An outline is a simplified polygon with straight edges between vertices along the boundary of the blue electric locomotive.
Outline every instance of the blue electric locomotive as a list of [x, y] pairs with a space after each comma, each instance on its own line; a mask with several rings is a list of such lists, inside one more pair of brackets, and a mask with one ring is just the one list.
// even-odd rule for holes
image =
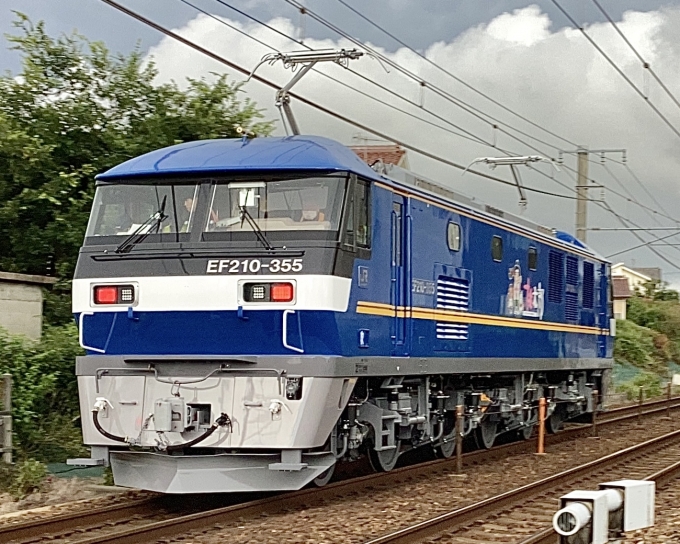
[[73, 309], [86, 355], [76, 361], [85, 442], [96, 459], [111, 463], [116, 484], [172, 493], [291, 489], [328, 481], [338, 460], [368, 455], [376, 470], [391, 470], [404, 450], [430, 446], [445, 458], [454, 452], [455, 405], [465, 406], [464, 434], [473, 434], [482, 447], [490, 447], [500, 433], [515, 432], [528, 438], [537, 420], [538, 398], [549, 397], [549, 428], [595, 410], [593, 390], [603, 391], [612, 361], [612, 319], [609, 264], [575, 239], [473, 201], [397, 167], [378, 164], [371, 169], [349, 149], [324, 137], [295, 136], [282, 138], [228, 139], [185, 143], [140, 156], [99, 175], [92, 213], [73, 282]]

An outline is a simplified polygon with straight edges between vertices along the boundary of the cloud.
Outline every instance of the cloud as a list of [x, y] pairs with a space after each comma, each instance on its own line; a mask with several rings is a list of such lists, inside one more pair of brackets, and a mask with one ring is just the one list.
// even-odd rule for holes
[[[679, 195], [680, 141], [597, 52], [578, 30], [557, 26], [537, 5], [501, 14], [485, 24], [474, 26], [449, 41], [434, 42], [424, 51], [428, 59], [504, 104], [507, 108], [566, 138], [568, 142], [554, 138], [486, 100], [405, 48], [385, 54], [405, 68], [500, 121], [498, 125], [510, 133], [514, 127], [531, 136], [514, 133], [522, 143], [458, 107], [391, 68], [388, 74], [380, 63], [366, 56], [350, 66], [370, 81], [366, 82], [338, 65], [323, 65], [318, 69], [363, 92], [444, 126], [417, 106], [407, 104], [371, 85], [372, 80], [418, 104], [423, 99], [425, 107], [485, 140], [523, 155], [538, 153], [557, 156], [559, 149], [572, 152], [577, 144], [594, 149], [627, 149], [627, 163], [666, 210], [674, 214]], [[481, 156], [500, 156], [498, 150], [469, 141], [394, 111], [312, 72], [293, 88], [295, 92], [373, 128], [464, 165]], [[680, 97], [680, 72], [675, 68], [680, 48], [680, 9], [666, 8], [644, 13], [633, 11], [624, 12], [619, 27], [667, 84]], [[250, 70], [269, 49], [202, 14], [177, 31], [184, 36]], [[605, 188], [604, 196], [609, 206], [643, 226], [651, 227], [657, 224], [633, 202], [657, 207], [624, 166], [608, 160], [601, 166], [599, 154], [592, 154], [590, 177], [627, 196], [627, 201]], [[680, 128], [680, 110], [667, 98], [609, 24], [597, 23], [586, 27], [592, 37], [669, 118]], [[518, 213], [516, 191], [442, 165], [409, 152], [410, 163], [416, 171], [498, 207]], [[225, 67], [167, 38], [149, 51], [160, 71], [159, 81], [205, 76], [211, 72], [225, 72]], [[527, 217], [545, 225], [573, 231], [575, 201], [530, 194]], [[349, 143], [359, 131], [293, 100], [293, 108], [304, 133], [321, 134]], [[639, 243], [629, 233], [589, 233], [588, 242], [604, 256]], [[283, 52], [301, 48], [262, 26], [223, 19], [227, 23]], [[275, 91], [251, 80], [243, 89], [273, 118], [280, 118], [273, 105]], [[571, 194], [553, 180], [523, 168], [523, 182], [542, 190]], [[283, 86], [293, 75], [279, 64], [259, 68], [257, 73]], [[620, 226], [612, 216], [590, 203], [589, 225], [605, 227]], [[673, 270], [644, 248], [625, 256], [643, 266], [660, 266]], [[277, 17], [268, 23], [287, 35], [297, 36], [296, 22]], [[354, 47], [350, 42], [308, 39], [306, 45], [316, 48]], [[555, 178], [572, 188], [575, 183], [564, 166]], [[575, 156], [566, 154], [565, 165], [576, 168]], [[669, 257], [680, 263], [679, 253], [665, 248]], [[492, 173], [510, 180], [510, 172], [499, 169]], [[600, 189], [591, 189], [591, 198], [600, 198]], [[245, 76], [235, 73], [235, 80], [245, 80]], [[607, 156], [621, 161], [620, 153]], [[537, 167], [549, 175], [549, 167]]]

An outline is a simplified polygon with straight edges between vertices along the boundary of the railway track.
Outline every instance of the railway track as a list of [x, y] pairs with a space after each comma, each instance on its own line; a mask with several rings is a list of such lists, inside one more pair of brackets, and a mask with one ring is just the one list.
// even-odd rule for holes
[[[677, 461], [647, 476], [643, 479], [655, 482], [657, 490], [680, 476], [680, 461]], [[521, 540], [518, 544], [554, 544], [556, 538], [554, 530], [550, 527], [547, 527]]]
[[[660, 485], [680, 476], [680, 431], [674, 431], [667, 434], [511, 491], [494, 496], [474, 504], [447, 513], [365, 542], [365, 544], [407, 544], [433, 542], [440, 544], [467, 544], [472, 542], [534, 544], [554, 544], [556, 537], [550, 524], [557, 504], [556, 498], [577, 486], [586, 489], [596, 489], [598, 482], [622, 479], [646, 479], [655, 481]], [[523, 539], [517, 535], [530, 533], [540, 527], [538, 531]]]
[[[183, 498], [168, 496], [156, 497], [110, 506], [92, 508], [88, 510], [0, 526], [0, 542], [37, 542], [41, 540], [61, 540], [65, 538], [76, 544], [131, 543], [149, 542], [197, 529], [203, 529], [245, 518], [313, 505], [342, 496], [361, 493], [375, 485], [393, 485], [437, 471], [452, 472], [455, 466], [450, 459], [429, 462], [397, 469], [388, 473], [374, 474], [335, 483], [320, 489], [310, 489], [253, 500], [253, 495], [237, 497], [232, 495], [217, 498], [208, 496]], [[471, 452], [464, 455], [464, 464], [479, 463], [535, 450], [535, 439], [502, 445], [491, 449]], [[628, 421], [638, 416], [638, 406], [618, 408], [602, 414], [598, 420], [598, 426], [604, 427]], [[591, 432], [591, 425], [578, 425], [546, 438], [548, 445], [561, 443]], [[641, 415], [655, 415], [667, 409], [667, 400], [645, 403]], [[680, 407], [680, 397], [671, 400], [673, 410]], [[215, 508], [216, 501], [229, 504]]]

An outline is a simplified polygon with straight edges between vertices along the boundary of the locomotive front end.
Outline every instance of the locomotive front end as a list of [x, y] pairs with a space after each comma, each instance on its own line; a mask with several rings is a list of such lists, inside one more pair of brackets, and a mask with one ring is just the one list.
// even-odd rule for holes
[[368, 217], [360, 212], [367, 197], [367, 184], [359, 182], [355, 174], [327, 165], [298, 165], [288, 158], [282, 168], [274, 142], [225, 140], [179, 145], [126, 163], [99, 177], [91, 217], [73, 283], [73, 309], [85, 355], [76, 364], [85, 443], [91, 447], [94, 460], [112, 465], [115, 484], [171, 493], [297, 489], [332, 473], [336, 458], [329, 437], [351, 395], [356, 380], [341, 374], [343, 343], [337, 317], [347, 312], [354, 261], [366, 236]]

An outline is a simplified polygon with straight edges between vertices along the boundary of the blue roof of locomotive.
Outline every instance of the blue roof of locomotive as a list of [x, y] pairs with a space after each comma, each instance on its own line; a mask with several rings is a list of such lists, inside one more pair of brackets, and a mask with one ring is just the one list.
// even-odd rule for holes
[[351, 172], [372, 180], [384, 180], [347, 147], [331, 139], [315, 136], [297, 136], [286, 137], [269, 137], [249, 139], [220, 139], [193, 141], [153, 151], [122, 163], [97, 176], [97, 180], [106, 181], [165, 176], [219, 174], [240, 175], [258, 172], [287, 172], [314, 171], [325, 172], [334, 171]]

